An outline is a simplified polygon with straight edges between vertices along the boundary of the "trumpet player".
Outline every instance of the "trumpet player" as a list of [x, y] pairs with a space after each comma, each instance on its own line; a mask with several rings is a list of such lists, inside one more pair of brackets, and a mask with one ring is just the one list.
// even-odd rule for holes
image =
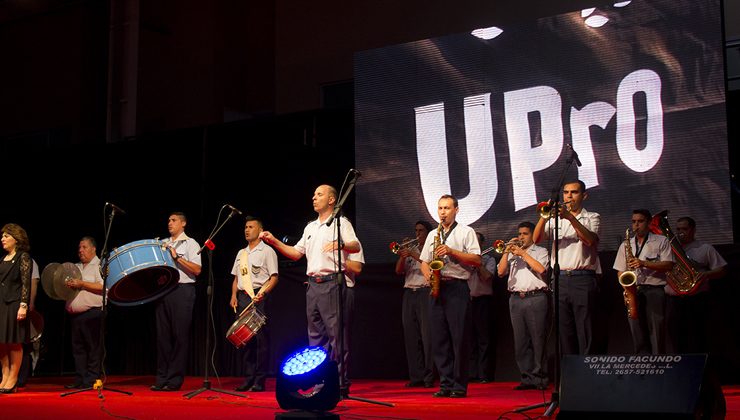
[[515, 357], [521, 376], [521, 382], [513, 389], [518, 390], [538, 389], [543, 390], [547, 388], [548, 380], [546, 361], [547, 320], [549, 304], [548, 288], [546, 278], [549, 262], [547, 250], [534, 244], [532, 240], [534, 225], [530, 222], [522, 222], [517, 226], [518, 236], [512, 239], [506, 247], [498, 264], [497, 275], [502, 278], [508, 273], [507, 289], [509, 293], [509, 309], [515, 345]]
[[[557, 209], [560, 220], [557, 242], [559, 251], [557, 256], [558, 266], [555, 265], [556, 255], [551, 252], [551, 264], [554, 269], [559, 269], [558, 278], [558, 301], [560, 340], [562, 354], [591, 354], [593, 350], [593, 316], [598, 288], [596, 277], [596, 271], [598, 267], [598, 248], [600, 225], [600, 215], [594, 212], [590, 212], [583, 208], [583, 203], [588, 197], [583, 181], [575, 180], [564, 183], [562, 191], [562, 201], [568, 204]], [[534, 230], [533, 241], [537, 243], [551, 238], [554, 227], [554, 218], [540, 218]]]
[[[263, 229], [262, 219], [247, 215], [244, 230], [247, 246], [238, 252], [231, 272], [233, 276], [232, 289], [230, 304], [236, 314], [240, 314], [251, 302], [262, 313], [267, 315], [267, 297], [278, 283], [278, 262], [276, 252], [262, 241], [259, 236]], [[262, 392], [265, 388], [265, 381], [268, 370], [268, 329], [266, 324], [255, 337], [239, 350], [245, 375], [243, 383], [235, 388], [236, 391]]]
[[[428, 235], [421, 252], [422, 270], [425, 278], [430, 278], [433, 274], [429, 263], [435, 259], [441, 259], [445, 264], [440, 270], [440, 290], [438, 298], [430, 298], [430, 319], [432, 331], [432, 347], [433, 357], [440, 376], [440, 390], [432, 395], [436, 397], [462, 398], [467, 396], [470, 329], [470, 290], [467, 282], [473, 270], [481, 264], [480, 248], [474, 230], [468, 226], [457, 223], [455, 219], [459, 209], [457, 199], [450, 195], [443, 195], [438, 202], [438, 214], [440, 225], [436, 235]], [[440, 245], [432, 247], [436, 241]]]
[[399, 257], [395, 266], [395, 272], [400, 275], [405, 275], [402, 305], [402, 322], [409, 375], [409, 382], [404, 386], [430, 388], [434, 387], [433, 368], [433, 362], [431, 348], [431, 331], [429, 323], [429, 300], [430, 290], [429, 279], [424, 276], [421, 269], [420, 249], [418, 244], [424, 244], [428, 234], [433, 229], [429, 222], [422, 220], [415, 223], [415, 236], [417, 245], [410, 247], [403, 247], [398, 252]]
[[[494, 348], [492, 344], [493, 324], [490, 320], [493, 302], [493, 275], [496, 271], [496, 259], [489, 252], [481, 255], [481, 265], [474, 270], [467, 283], [470, 289], [472, 318], [471, 325], [471, 353], [469, 375], [471, 382], [488, 383], [493, 379], [493, 370]], [[475, 232], [481, 249], [485, 241], [484, 235], [480, 232]]]
[[669, 241], [665, 236], [661, 235], [650, 234], [649, 225], [651, 218], [650, 212], [645, 209], [637, 209], [632, 212], [631, 226], [634, 236], [630, 241], [630, 245], [633, 251], [633, 257], [626, 256], [624, 241], [619, 247], [613, 268], [618, 271], [618, 277], [628, 270], [635, 272], [637, 279], [637, 299], [638, 315], [637, 319], [628, 318], [635, 354], [665, 354], [666, 330], [665, 313], [666, 297], [664, 289], [666, 284], [666, 273], [672, 269], [674, 262]]

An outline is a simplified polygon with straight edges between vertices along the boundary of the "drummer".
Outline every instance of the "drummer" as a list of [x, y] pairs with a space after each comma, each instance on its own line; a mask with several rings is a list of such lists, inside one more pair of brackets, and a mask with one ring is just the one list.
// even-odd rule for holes
[[81, 279], [71, 279], [66, 282], [67, 287], [80, 291], [74, 298], [66, 302], [65, 307], [71, 318], [71, 335], [72, 349], [75, 366], [75, 377], [72, 383], [65, 385], [66, 389], [79, 388], [91, 388], [100, 375], [102, 351], [101, 342], [101, 324], [103, 316], [102, 303], [103, 280], [100, 271], [100, 260], [96, 254], [96, 240], [88, 235], [80, 240], [78, 247], [78, 255], [80, 262], [76, 264], [81, 274]]
[[155, 384], [149, 388], [153, 391], [178, 391], [184, 382], [188, 356], [188, 348], [190, 344], [190, 334], [195, 300], [196, 296], [195, 283], [196, 278], [201, 272], [201, 256], [198, 252], [200, 247], [196, 240], [188, 236], [185, 232], [187, 221], [186, 215], [181, 212], [172, 212], [169, 217], [167, 226], [170, 237], [165, 242], [179, 272], [179, 282], [176, 288], [156, 302], [155, 314], [157, 337], [157, 370]]
[[[261, 220], [255, 217], [247, 216], [244, 232], [248, 246], [238, 252], [231, 273], [234, 277], [232, 285], [232, 294], [230, 304], [238, 316], [252, 301], [259, 312], [266, 315], [266, 308], [267, 298], [278, 282], [278, 263], [277, 256], [274, 250], [259, 239], [259, 235], [263, 230], [263, 225]], [[260, 392], [265, 390], [265, 381], [268, 370], [268, 339], [266, 327], [263, 327], [254, 338], [245, 345], [240, 351], [245, 377], [243, 383], [235, 388], [236, 391], [243, 391]]]

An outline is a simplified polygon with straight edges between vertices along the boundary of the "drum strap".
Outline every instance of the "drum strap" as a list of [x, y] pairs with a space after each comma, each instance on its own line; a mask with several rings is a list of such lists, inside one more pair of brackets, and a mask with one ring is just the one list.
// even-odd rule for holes
[[248, 256], [249, 254], [245, 248], [240, 251], [242, 253], [240, 260], [238, 276], [238, 281], [242, 288], [252, 299], [255, 297], [254, 293], [254, 289], [251, 277], [251, 269]]

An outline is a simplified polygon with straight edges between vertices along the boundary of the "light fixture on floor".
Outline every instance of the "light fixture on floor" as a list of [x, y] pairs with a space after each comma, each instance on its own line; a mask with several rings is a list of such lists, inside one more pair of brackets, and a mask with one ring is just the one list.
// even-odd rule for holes
[[326, 351], [320, 347], [307, 347], [293, 354], [282, 363], [276, 379], [276, 398], [281, 408], [288, 410], [327, 411], [335, 408], [340, 399], [338, 370], [336, 362], [330, 359]]

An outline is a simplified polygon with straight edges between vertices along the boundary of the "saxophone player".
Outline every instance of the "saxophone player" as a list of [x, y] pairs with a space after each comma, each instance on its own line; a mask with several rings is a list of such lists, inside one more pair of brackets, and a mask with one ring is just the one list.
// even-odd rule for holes
[[669, 241], [665, 236], [650, 234], [649, 225], [652, 216], [647, 209], [635, 209], [632, 214], [631, 225], [634, 237], [629, 241], [634, 255], [628, 259], [625, 253], [625, 243], [620, 244], [613, 267], [618, 272], [618, 276], [628, 270], [635, 271], [637, 278], [637, 299], [638, 315], [637, 319], [627, 318], [633, 340], [634, 350], [636, 354], [660, 354], [665, 353], [666, 320], [665, 315], [666, 297], [664, 289], [666, 285], [666, 273], [672, 269], [674, 262]]
[[430, 323], [432, 331], [432, 354], [440, 376], [440, 391], [433, 393], [434, 397], [464, 398], [467, 394], [470, 333], [471, 323], [470, 290], [467, 282], [473, 270], [481, 264], [480, 248], [474, 231], [471, 227], [457, 223], [455, 219], [458, 212], [458, 200], [450, 195], [443, 195], [438, 202], [438, 216], [440, 221], [439, 238], [439, 246], [432, 248], [436, 235], [428, 235], [421, 252], [422, 270], [426, 278], [431, 278], [432, 272], [429, 263], [436, 258], [442, 259], [444, 264], [440, 274], [441, 285], [438, 299], [429, 298], [430, 310]]
[[709, 280], [723, 277], [726, 273], [727, 263], [712, 245], [695, 240], [696, 226], [695, 220], [690, 217], [682, 217], [677, 220], [676, 229], [677, 236], [686, 254], [701, 270], [698, 275], [701, 279], [695, 294], [689, 295], [678, 295], [670, 286], [666, 286], [668, 334], [673, 353], [705, 353], [709, 351], [706, 333], [709, 327], [708, 318], [710, 311], [709, 292]]

